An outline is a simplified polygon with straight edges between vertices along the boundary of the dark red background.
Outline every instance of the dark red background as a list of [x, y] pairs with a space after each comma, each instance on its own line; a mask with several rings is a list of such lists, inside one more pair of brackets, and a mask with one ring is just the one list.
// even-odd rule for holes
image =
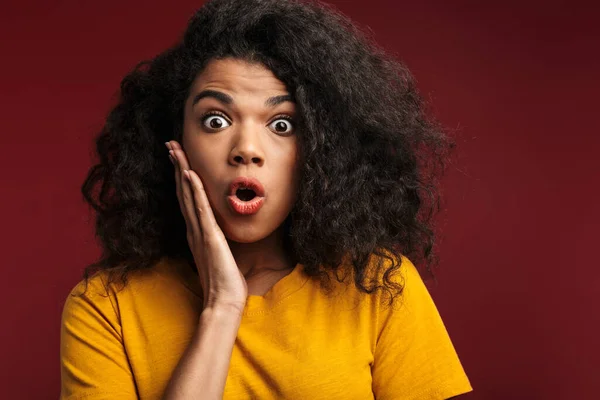
[[[441, 266], [438, 286], [429, 285], [475, 390], [469, 399], [590, 399], [599, 397], [600, 315], [597, 309], [600, 279], [597, 255], [599, 148], [598, 90], [599, 52], [598, 8], [575, 3], [539, 1], [339, 1], [332, 2], [358, 23], [371, 28], [377, 41], [408, 64], [441, 121], [456, 132], [459, 145], [456, 162], [450, 169], [444, 183], [447, 210], [442, 216]], [[113, 100], [121, 77], [140, 59], [152, 57], [176, 40], [199, 1], [40, 1], [9, 1], [0, 12], [1, 123], [2, 241], [2, 367], [1, 399], [57, 398], [59, 389], [59, 332], [61, 307], [69, 290], [81, 277], [82, 268], [98, 255], [88, 214], [78, 190], [89, 166], [92, 140]]]

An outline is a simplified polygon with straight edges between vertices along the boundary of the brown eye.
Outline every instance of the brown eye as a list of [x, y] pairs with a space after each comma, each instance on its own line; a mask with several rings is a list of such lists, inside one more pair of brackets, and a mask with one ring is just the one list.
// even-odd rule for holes
[[229, 126], [229, 122], [223, 117], [219, 115], [216, 115], [212, 114], [214, 115], [209, 115], [205, 117], [202, 121], [203, 124], [206, 128], [214, 130], [222, 129], [223, 128]]
[[287, 134], [292, 132], [294, 127], [292, 122], [289, 118], [281, 117], [275, 120], [269, 125], [273, 131], [279, 134]]

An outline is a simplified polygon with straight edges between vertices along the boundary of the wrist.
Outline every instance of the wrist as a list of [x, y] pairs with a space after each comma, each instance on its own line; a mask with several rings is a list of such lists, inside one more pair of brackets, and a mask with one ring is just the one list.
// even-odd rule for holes
[[245, 303], [241, 304], [236, 303], [214, 302], [207, 302], [207, 305], [202, 312], [202, 316], [204, 316], [207, 318], [219, 320], [232, 320], [241, 319], [245, 305]]

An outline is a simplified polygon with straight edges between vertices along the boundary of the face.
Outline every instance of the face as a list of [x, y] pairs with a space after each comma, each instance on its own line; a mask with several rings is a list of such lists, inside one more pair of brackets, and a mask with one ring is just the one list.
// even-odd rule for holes
[[[185, 105], [182, 145], [191, 167], [201, 178], [217, 222], [229, 240], [242, 243], [252, 243], [263, 239], [274, 233], [287, 217], [294, 205], [297, 188], [297, 163], [296, 108], [284, 84], [268, 69], [261, 65], [230, 58], [210, 61], [194, 81]], [[238, 177], [248, 177], [257, 179], [265, 190], [261, 206], [254, 214], [241, 214], [230, 198], [231, 184]], [[242, 195], [235, 200], [244, 207], [248, 198]]]

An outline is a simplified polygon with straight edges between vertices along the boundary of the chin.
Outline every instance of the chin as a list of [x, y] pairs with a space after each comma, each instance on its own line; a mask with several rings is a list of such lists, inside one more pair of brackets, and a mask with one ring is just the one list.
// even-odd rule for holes
[[[223, 232], [224, 236], [230, 241], [247, 244], [259, 242], [275, 233], [280, 225], [284, 222], [285, 218], [278, 224], [272, 224], [273, 220], [278, 220], [277, 216], [270, 215], [263, 212], [269, 210], [261, 210], [264, 214], [259, 213], [251, 216], [240, 216], [231, 212], [227, 207], [225, 212], [219, 210], [215, 212], [215, 216], [217, 223]], [[272, 223], [267, 223], [269, 219]]]
[[254, 224], [239, 224], [234, 226], [228, 225], [222, 228], [225, 236], [228, 240], [233, 241], [239, 243], [254, 243], [259, 241], [269, 236], [273, 232], [271, 231], [257, 228]]

